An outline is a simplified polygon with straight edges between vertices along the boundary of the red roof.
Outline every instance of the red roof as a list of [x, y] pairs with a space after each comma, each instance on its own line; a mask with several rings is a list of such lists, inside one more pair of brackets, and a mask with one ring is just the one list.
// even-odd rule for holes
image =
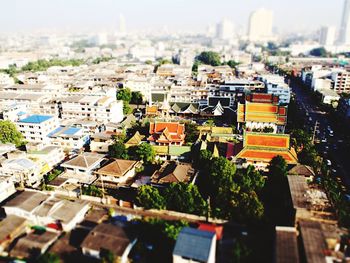
[[217, 234], [216, 235], [217, 240], [221, 240], [223, 235], [223, 226], [211, 225], [213, 224], [200, 223], [198, 229], [201, 230], [209, 232]]
[[149, 141], [153, 141], [161, 143], [182, 142], [184, 141], [185, 135], [184, 130], [185, 132], [185, 128], [184, 124], [177, 123], [171, 122], [157, 122], [155, 123], [151, 123], [149, 132], [151, 135], [148, 139]]

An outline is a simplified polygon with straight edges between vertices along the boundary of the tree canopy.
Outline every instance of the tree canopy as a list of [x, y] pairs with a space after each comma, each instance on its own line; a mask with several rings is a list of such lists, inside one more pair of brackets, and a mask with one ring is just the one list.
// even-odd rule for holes
[[221, 65], [221, 60], [220, 56], [217, 52], [209, 51], [202, 51], [196, 58], [196, 60], [204, 64], [213, 66], [217, 66]]
[[139, 160], [143, 160], [144, 163], [152, 163], [154, 160], [156, 155], [153, 146], [147, 143], [142, 143], [134, 148], [134, 157]]
[[10, 121], [6, 120], [4, 121], [0, 121], [0, 142], [3, 143], [12, 143], [16, 145], [16, 146], [20, 146], [23, 142], [23, 138], [22, 134], [18, 131], [16, 125]]
[[267, 168], [268, 168], [268, 171], [269, 177], [274, 178], [285, 178], [287, 175], [287, 167], [288, 169], [287, 163], [283, 157], [279, 155], [277, 155], [271, 160]]
[[141, 93], [137, 91], [138, 92], [132, 92], [131, 94], [131, 98], [130, 103], [133, 104], [138, 104], [136, 105], [142, 104], [143, 98]]
[[109, 154], [112, 158], [123, 159], [128, 159], [128, 155], [127, 150], [124, 143], [121, 141], [114, 141], [114, 143], [108, 147]]
[[117, 99], [119, 100], [123, 100], [124, 102], [128, 102], [128, 104], [131, 100], [132, 96], [131, 90], [128, 88], [121, 88], [123, 89], [119, 89], [117, 93]]
[[310, 55], [318, 57], [327, 57], [329, 55], [327, 51], [324, 47], [322, 47], [313, 49], [310, 51]]
[[138, 204], [146, 209], [157, 209], [161, 210], [166, 208], [166, 202], [164, 197], [159, 193], [158, 189], [152, 186], [146, 185], [144, 185], [138, 188], [137, 199]]
[[186, 138], [185, 136], [186, 142], [190, 143], [194, 143], [198, 138], [199, 134], [198, 125], [196, 123], [189, 122], [185, 123], [185, 130]]
[[166, 206], [168, 210], [172, 210], [180, 212], [201, 215], [206, 215], [206, 203], [199, 192], [197, 186], [191, 184], [183, 183], [172, 183], [165, 191], [164, 196], [166, 200]]

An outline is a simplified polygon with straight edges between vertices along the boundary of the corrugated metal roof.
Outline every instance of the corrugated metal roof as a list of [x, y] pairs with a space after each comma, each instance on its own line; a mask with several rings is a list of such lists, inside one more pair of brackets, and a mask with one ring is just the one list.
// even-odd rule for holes
[[213, 233], [196, 229], [187, 227], [184, 227], [179, 234], [176, 243], [173, 253], [175, 255], [177, 255], [191, 259], [203, 262], [207, 262], [210, 254], [211, 244], [214, 239], [215, 233]]

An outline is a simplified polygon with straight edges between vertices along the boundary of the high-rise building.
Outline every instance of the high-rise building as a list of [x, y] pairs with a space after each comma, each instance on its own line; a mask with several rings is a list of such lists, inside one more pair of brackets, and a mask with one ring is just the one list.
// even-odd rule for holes
[[272, 39], [273, 37], [272, 29], [273, 25], [273, 12], [269, 10], [264, 9], [260, 9], [253, 12], [252, 13], [250, 17], [249, 22], [248, 37], [250, 41], [267, 41]]
[[226, 19], [225, 19], [218, 23], [217, 25], [216, 32], [216, 36], [218, 39], [229, 40], [227, 39], [232, 39], [233, 37], [234, 32], [234, 28], [233, 24], [230, 20]]
[[350, 44], [350, 0], [345, 0], [344, 2], [343, 11], [340, 29], [339, 38], [339, 44]]
[[125, 35], [126, 33], [126, 25], [125, 18], [123, 14], [120, 14], [119, 17], [119, 32], [117, 32], [121, 35]]
[[335, 27], [331, 26], [325, 26], [327, 27], [322, 27], [320, 30], [320, 37], [319, 41], [321, 45], [325, 46], [329, 46], [333, 45], [335, 41], [335, 37], [336, 31]]

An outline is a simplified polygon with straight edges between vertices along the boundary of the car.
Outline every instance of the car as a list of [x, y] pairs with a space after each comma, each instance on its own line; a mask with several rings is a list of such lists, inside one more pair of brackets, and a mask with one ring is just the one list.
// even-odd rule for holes
[[331, 166], [332, 164], [330, 160], [328, 158], [326, 161], [327, 166]]
[[325, 138], [324, 138], [320, 141], [323, 143], [327, 143], [327, 139]]

